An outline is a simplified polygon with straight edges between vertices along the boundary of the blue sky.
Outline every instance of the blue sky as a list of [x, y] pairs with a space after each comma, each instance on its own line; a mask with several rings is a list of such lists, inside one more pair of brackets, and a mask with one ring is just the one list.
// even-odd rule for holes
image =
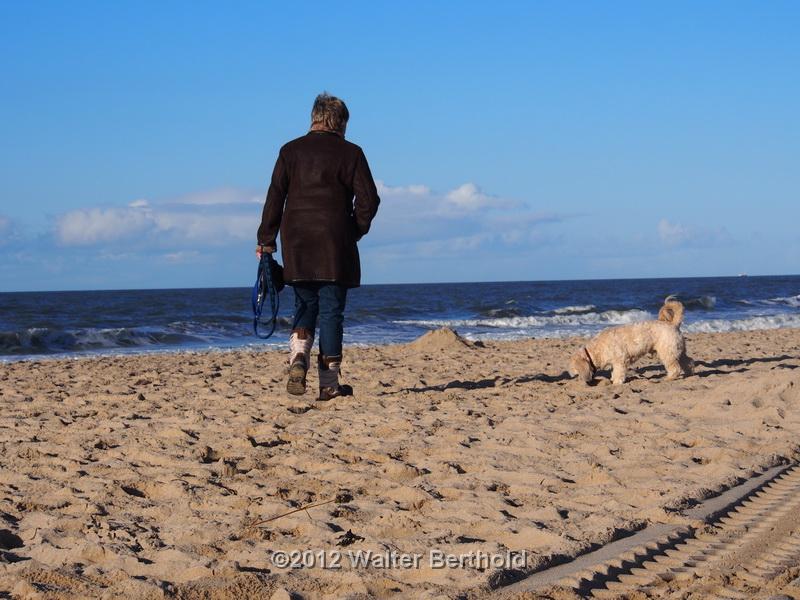
[[800, 6], [795, 2], [674, 2], [670, 3], [506, 2], [103, 3], [1, 3], [0, 54], [4, 82], [0, 100], [0, 290], [250, 286], [256, 266], [252, 251], [263, 198], [279, 146], [307, 130], [311, 101], [323, 89], [345, 98], [352, 113], [347, 137], [364, 148], [384, 200], [372, 232], [361, 245], [364, 281], [382, 282], [514, 280], [798, 273], [799, 269], [800, 107]]

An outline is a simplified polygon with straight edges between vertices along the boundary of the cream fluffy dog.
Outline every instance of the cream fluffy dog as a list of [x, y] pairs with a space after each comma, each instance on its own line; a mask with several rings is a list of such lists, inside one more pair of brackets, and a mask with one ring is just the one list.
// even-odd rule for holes
[[593, 338], [587, 345], [571, 356], [569, 373], [588, 383], [593, 380], [597, 370], [610, 366], [612, 370], [611, 381], [615, 384], [621, 384], [625, 382], [629, 366], [643, 356], [653, 353], [657, 354], [667, 371], [667, 380], [676, 379], [682, 375], [692, 374], [693, 362], [686, 354], [685, 342], [679, 328], [683, 320], [684, 306], [679, 302], [668, 298], [659, 312], [658, 320], [654, 320], [606, 329]]

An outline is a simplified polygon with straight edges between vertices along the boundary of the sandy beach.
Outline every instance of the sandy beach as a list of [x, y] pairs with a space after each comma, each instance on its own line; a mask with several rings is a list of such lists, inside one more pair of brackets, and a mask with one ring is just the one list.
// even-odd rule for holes
[[[580, 339], [468, 343], [445, 331], [434, 332], [411, 344], [346, 350], [344, 375], [357, 395], [321, 404], [313, 396], [291, 397], [284, 392], [285, 354], [243, 351], [157, 354], [5, 363], [0, 371], [0, 597], [23, 598], [484, 598], [510, 577], [508, 569], [469, 563], [441, 568], [430, 564], [431, 555], [509, 555], [531, 571], [564, 556], [573, 556], [650, 523], [669, 523], [681, 509], [765, 468], [800, 456], [800, 329], [687, 335], [688, 352], [696, 360], [696, 375], [668, 382], [660, 365], [643, 361], [634, 379], [619, 387], [604, 381], [589, 388], [564, 374], [569, 355], [584, 342]], [[369, 552], [388, 557], [389, 564], [357, 567], [350, 556]], [[308, 568], [278, 568], [275, 551], [291, 553]], [[418, 565], [391, 564], [418, 555]]]

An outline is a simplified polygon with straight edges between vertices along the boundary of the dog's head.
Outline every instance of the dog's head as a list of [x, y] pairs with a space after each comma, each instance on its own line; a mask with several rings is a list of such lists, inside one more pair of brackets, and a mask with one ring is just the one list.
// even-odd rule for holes
[[591, 364], [585, 349], [582, 349], [575, 352], [570, 359], [569, 372], [573, 377], [576, 376], [587, 384], [593, 380], [595, 373], [595, 367]]

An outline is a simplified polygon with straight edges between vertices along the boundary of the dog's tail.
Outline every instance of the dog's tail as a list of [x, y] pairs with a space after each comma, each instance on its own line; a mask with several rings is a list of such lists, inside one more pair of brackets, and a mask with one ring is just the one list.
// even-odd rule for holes
[[682, 303], [673, 299], [671, 296], [666, 299], [664, 304], [659, 311], [658, 320], [663, 321], [672, 325], [678, 327], [682, 324], [684, 315], [684, 307]]

